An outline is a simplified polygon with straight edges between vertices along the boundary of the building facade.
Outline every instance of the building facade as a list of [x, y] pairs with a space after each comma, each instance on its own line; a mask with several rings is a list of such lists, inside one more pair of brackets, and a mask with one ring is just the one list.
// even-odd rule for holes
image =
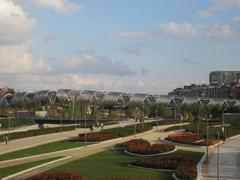
[[211, 86], [220, 86], [228, 84], [232, 82], [240, 79], [240, 71], [212, 71], [209, 75], [209, 82]]

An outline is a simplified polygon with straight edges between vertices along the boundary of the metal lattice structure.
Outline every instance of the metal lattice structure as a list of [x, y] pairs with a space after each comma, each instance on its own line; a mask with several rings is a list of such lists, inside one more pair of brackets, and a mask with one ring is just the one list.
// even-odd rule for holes
[[156, 105], [156, 100], [154, 96], [153, 95], [143, 94], [133, 94], [130, 99], [129, 104], [128, 102], [127, 107], [132, 107], [147, 106], [152, 106]]
[[11, 106], [16, 107], [20, 107], [25, 105], [29, 105], [33, 104], [33, 101], [35, 94], [31, 92], [19, 92], [15, 93], [11, 101]]
[[47, 104], [52, 105], [55, 103], [57, 96], [57, 91], [53, 90], [41, 90], [43, 91], [38, 91], [36, 92], [34, 97], [33, 99], [33, 103], [35, 104], [39, 104], [43, 105]]
[[13, 97], [13, 94], [8, 94], [0, 96], [0, 106], [3, 107], [9, 107], [11, 105], [11, 101]]
[[82, 104], [89, 106], [100, 106], [101, 104], [101, 99], [103, 98], [104, 94], [100, 92], [94, 91], [83, 91], [77, 96], [76, 101], [77, 103]]
[[104, 108], [121, 108], [126, 107], [126, 106], [130, 100], [130, 96], [128, 94], [119, 92], [108, 92], [110, 93], [106, 93], [102, 99], [101, 103], [101, 107]]
[[0, 107], [19, 107], [27, 105], [33, 106], [42, 105], [55, 105], [62, 106], [67, 103], [72, 104], [76, 103], [78, 104], [101, 108], [109, 109], [114, 108], [134, 107], [147, 106], [157, 106], [161, 104], [165, 104], [169, 106], [175, 107], [176, 105], [187, 104], [191, 105], [197, 103], [204, 106], [213, 105], [229, 106], [240, 105], [240, 101], [235, 99], [220, 99], [202, 98], [204, 97], [196, 98], [188, 98], [176, 96], [153, 95], [147, 94], [130, 94], [119, 92], [110, 92], [88, 91], [78, 91], [70, 89], [60, 89], [56, 91], [54, 90], [45, 90], [34, 92], [18, 92], [14, 94], [8, 94], [0, 96]]

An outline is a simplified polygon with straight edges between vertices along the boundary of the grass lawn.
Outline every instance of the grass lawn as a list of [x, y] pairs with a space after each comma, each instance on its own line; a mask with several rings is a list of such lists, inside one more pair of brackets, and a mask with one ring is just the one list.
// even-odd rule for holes
[[[0, 161], [8, 160], [13, 159], [25, 157], [35, 155], [41, 154], [58, 151], [68, 149], [80, 147], [85, 145], [83, 141], [83, 143], [70, 142], [64, 141], [58, 141], [56, 142], [45, 144], [38, 146], [21, 150], [8, 153], [0, 155]], [[87, 143], [90, 144], [94, 144], [92, 143]]]
[[135, 160], [139, 158], [137, 157], [128, 155], [123, 152], [124, 151], [118, 150], [106, 150], [106, 151], [77, 160], [60, 166], [50, 170], [47, 172], [78, 172], [84, 176], [85, 176], [91, 179], [92, 178], [97, 179], [99, 178], [108, 176], [109, 177], [129, 177], [143, 179], [154, 178], [161, 177], [161, 179], [166, 179], [170, 180], [174, 178], [171, 177], [172, 173], [173, 172], [166, 172], [158, 170], [150, 169], [137, 168], [133, 168], [126, 166], [131, 163], [130, 162]]
[[[124, 127], [120, 127], [109, 129], [105, 129], [100, 132], [102, 133], [111, 134], [115, 134], [119, 136], [120, 137], [124, 137], [132, 135], [135, 133], [135, 125], [129, 125]], [[152, 129], [154, 125], [155, 126], [156, 126], [156, 122], [152, 121], [154, 122], [150, 122], [140, 123], [136, 124], [136, 133], [141, 133]], [[158, 126], [163, 125], [167, 125], [172, 124], [175, 122], [172, 120], [162, 120], [157, 122]]]
[[23, 164], [12, 166], [4, 168], [1, 168], [0, 171], [0, 178], [2, 178], [16, 173], [33, 167], [39, 165], [52, 161], [58, 159], [63, 158], [61, 157], [53, 157], [55, 158], [51, 158], [38, 161], [31, 162]]
[[[34, 125], [35, 123], [35, 121], [31, 119], [21, 119], [11, 118], [10, 121], [10, 126], [13, 127], [25, 126], [30, 125]], [[8, 118], [4, 119], [0, 119], [1, 127], [2, 128], [8, 128], [9, 123]]]
[[194, 162], [197, 163], [199, 162], [204, 154], [205, 153], [200, 152], [196, 152], [183, 150], [177, 150], [177, 151], [167, 155], [165, 156], [174, 155], [191, 155], [193, 159]]

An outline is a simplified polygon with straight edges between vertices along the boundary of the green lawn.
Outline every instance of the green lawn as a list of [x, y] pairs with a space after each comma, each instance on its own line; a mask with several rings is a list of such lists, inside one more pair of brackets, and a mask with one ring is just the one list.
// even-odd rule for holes
[[[64, 131], [71, 131], [75, 129], [75, 126], [66, 126], [62, 127], [58, 127], [48, 128], [38, 129], [34, 129], [26, 131], [20, 132], [22, 131], [18, 132], [14, 132], [8, 135], [8, 137], [9, 135], [11, 140], [24, 138], [29, 137], [42, 135], [46, 134], [57, 133]], [[0, 135], [0, 142], [3, 141], [3, 137], [7, 135], [2, 134], [4, 135]]]
[[[124, 127], [120, 127], [109, 129], [105, 129], [101, 131], [102, 133], [111, 134], [115, 134], [121, 137], [124, 137], [132, 135], [135, 133], [135, 125], [129, 125]], [[159, 127], [161, 125], [167, 125], [172, 124], [175, 122], [172, 120], [161, 120], [163, 121], [154, 122], [140, 123], [136, 124], [136, 133], [141, 133], [152, 129], [154, 125], [155, 127], [157, 123]]]
[[[10, 118], [10, 126], [13, 127], [25, 126], [30, 125], [34, 125], [35, 123], [35, 121], [31, 119], [22, 119]], [[8, 128], [9, 124], [7, 123], [9, 123], [9, 119], [7, 118], [5, 119], [0, 119], [1, 127], [2, 128]]]
[[[80, 147], [86, 145], [83, 143], [79, 143], [63, 141], [59, 141], [51, 143], [50, 143], [34, 147], [12, 152], [0, 155], [0, 161], [8, 160], [13, 159], [25, 157], [35, 155], [47, 153], [63, 150], [68, 149]], [[90, 144], [94, 144], [92, 143], [87, 143]]]
[[58, 159], [63, 158], [61, 157], [53, 157], [55, 158], [51, 158], [38, 161], [31, 162], [23, 164], [12, 166], [4, 168], [1, 168], [0, 171], [0, 178], [2, 178], [16, 173], [33, 167], [39, 165], [52, 161]]
[[132, 161], [136, 160], [138, 157], [131, 156], [126, 154], [120, 150], [106, 150], [106, 151], [77, 160], [60, 166], [48, 171], [49, 172], [78, 172], [84, 176], [85, 176], [91, 179], [92, 178], [97, 179], [99, 178], [108, 176], [113, 177], [130, 177], [144, 179], [161, 177], [161, 179], [166, 179], [170, 180], [174, 178], [171, 177], [172, 173], [173, 172], [165, 172], [157, 170], [151, 169], [136, 168], [132, 168], [127, 166]]
[[165, 156], [174, 155], [191, 155], [193, 159], [194, 162], [197, 163], [199, 162], [204, 154], [205, 153], [200, 152], [196, 152], [183, 150], [177, 150], [177, 151], [167, 155]]

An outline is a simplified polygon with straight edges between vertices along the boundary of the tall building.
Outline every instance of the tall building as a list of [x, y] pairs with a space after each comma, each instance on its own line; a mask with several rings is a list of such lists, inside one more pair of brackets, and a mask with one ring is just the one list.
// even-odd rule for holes
[[240, 78], [240, 71], [212, 71], [209, 75], [209, 82], [211, 86], [220, 86], [228, 84], [231, 82], [236, 81], [234, 80], [239, 80]]
[[174, 95], [188, 97], [197, 97], [218, 98], [233, 98], [240, 99], [240, 71], [212, 71], [209, 75], [209, 85], [204, 84], [198, 85], [193, 84], [189, 86], [185, 86], [182, 88], [177, 88], [168, 94], [170, 95]]

